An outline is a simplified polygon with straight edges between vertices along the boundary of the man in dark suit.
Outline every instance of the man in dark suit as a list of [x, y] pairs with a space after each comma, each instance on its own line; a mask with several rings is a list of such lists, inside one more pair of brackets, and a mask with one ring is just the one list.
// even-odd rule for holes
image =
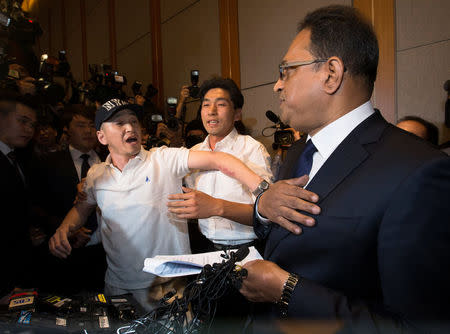
[[[34, 187], [36, 191], [35, 199], [41, 209], [43, 225], [46, 235], [51, 236], [72, 207], [77, 194], [77, 184], [85, 177], [90, 166], [102, 161], [94, 150], [97, 143], [96, 133], [94, 125], [95, 110], [91, 110], [83, 105], [72, 105], [67, 107], [63, 116], [64, 131], [68, 138], [69, 148], [58, 152], [50, 153], [42, 165]], [[84, 247], [90, 239], [92, 234], [97, 228], [96, 212], [92, 212], [86, 225], [72, 234], [71, 241], [75, 248], [73, 255], [70, 259], [61, 260], [49, 255], [48, 262], [52, 262], [52, 269], [44, 282], [46, 289], [54, 289], [68, 293], [72, 293], [82, 290], [102, 290], [106, 265], [104, 250], [101, 244]], [[48, 254], [48, 249], [45, 242], [45, 253]], [[95, 232], [94, 237], [100, 235]]]
[[[393, 319], [400, 319], [400, 326], [412, 322], [425, 326], [450, 318], [450, 227], [449, 223], [450, 159], [424, 141], [409, 134], [386, 122], [378, 111], [373, 110], [370, 100], [376, 76], [378, 60], [378, 44], [372, 28], [354, 8], [342, 6], [330, 6], [309, 13], [299, 25], [299, 31], [280, 65], [280, 77], [274, 88], [280, 95], [283, 122], [308, 135], [306, 140], [293, 145], [281, 172], [282, 181], [277, 182], [261, 195], [255, 206], [255, 228], [260, 236], [267, 236], [265, 260], [247, 263], [248, 278], [244, 280], [241, 292], [252, 301], [270, 303], [272, 313], [294, 318], [347, 320], [355, 326], [362, 324], [366, 332], [380, 330], [378, 319], [397, 325]], [[296, 223], [304, 224], [303, 231]]]
[[32, 138], [36, 124], [35, 106], [27, 97], [23, 97], [16, 93], [3, 91], [0, 95], [0, 185], [2, 196], [0, 203], [1, 220], [0, 247], [0, 261], [3, 266], [0, 283], [0, 299], [9, 293], [12, 289], [25, 283], [30, 277], [32, 261], [28, 261], [32, 255], [29, 228], [29, 208], [28, 181], [22, 165], [17, 156], [16, 149], [25, 147]]

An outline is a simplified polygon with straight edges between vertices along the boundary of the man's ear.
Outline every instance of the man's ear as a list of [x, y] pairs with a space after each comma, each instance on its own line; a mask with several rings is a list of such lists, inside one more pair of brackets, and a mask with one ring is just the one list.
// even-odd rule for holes
[[97, 137], [99, 141], [102, 145], [106, 145], [108, 144], [106, 138], [106, 137], [102, 129], [101, 128], [98, 132], [97, 130]]
[[338, 57], [330, 57], [327, 61], [323, 66], [324, 66], [323, 70], [325, 71], [324, 75], [326, 75], [324, 85], [324, 89], [326, 93], [331, 95], [337, 92], [342, 84], [345, 70], [345, 67], [342, 60]]
[[240, 108], [236, 108], [238, 109], [235, 109], [234, 121], [237, 121], [242, 120], [242, 109]]

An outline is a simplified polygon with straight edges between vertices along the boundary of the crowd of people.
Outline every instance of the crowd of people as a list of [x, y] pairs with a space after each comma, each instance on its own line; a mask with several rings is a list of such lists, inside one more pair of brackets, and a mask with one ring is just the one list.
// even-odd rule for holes
[[[265, 259], [248, 262], [244, 267], [248, 272], [240, 290], [227, 296], [218, 311], [219, 316], [238, 318], [243, 328], [249, 314], [254, 320], [254, 328], [267, 331], [277, 318], [341, 320], [353, 328], [374, 331], [410, 331], [449, 328], [450, 230], [448, 226], [450, 190], [450, 158], [436, 148], [438, 136], [436, 127], [416, 117], [404, 118], [394, 127], [370, 103], [378, 68], [378, 42], [372, 27], [353, 7], [327, 6], [309, 13], [299, 24], [297, 33], [279, 67], [279, 77], [274, 87], [280, 98], [281, 117], [295, 132], [305, 134], [291, 145], [275, 179], [272, 173], [271, 159], [265, 147], [241, 128], [244, 96], [233, 80], [217, 77], [205, 81], [200, 88], [200, 106], [198, 118], [185, 125], [181, 120], [175, 128], [164, 122], [151, 122], [154, 106], [140, 95], [130, 99], [106, 94], [88, 104], [58, 103], [49, 107], [40, 104], [28, 75], [14, 89], [6, 89], [0, 93], [0, 161], [2, 168], [0, 185], [6, 195], [0, 203], [4, 222], [0, 255], [5, 268], [0, 287], [0, 302], [5, 304], [16, 287], [31, 287], [71, 294], [86, 290], [100, 290], [109, 295], [131, 293], [146, 310], [152, 310], [163, 295], [175, 287], [182, 292], [184, 281], [179, 279], [164, 279], [141, 271], [146, 257], [238, 249], [241, 245], [257, 247]], [[175, 118], [179, 118], [189, 93], [187, 86], [182, 86]]]

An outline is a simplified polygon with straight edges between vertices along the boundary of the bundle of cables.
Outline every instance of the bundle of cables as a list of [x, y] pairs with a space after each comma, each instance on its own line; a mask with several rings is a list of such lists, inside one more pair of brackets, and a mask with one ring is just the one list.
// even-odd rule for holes
[[148, 333], [187, 334], [208, 333], [213, 322], [216, 310], [218, 300], [226, 294], [229, 290], [234, 288], [239, 289], [242, 283], [242, 279], [246, 277], [247, 271], [235, 263], [241, 261], [250, 253], [248, 247], [241, 247], [235, 252], [228, 251], [221, 255], [225, 259], [220, 263], [215, 263], [212, 265], [205, 265], [199, 275], [190, 283], [186, 287], [181, 298], [176, 297], [176, 290], [165, 295], [159, 302], [160, 306], [141, 318], [135, 320], [130, 324], [117, 329], [117, 334], [131, 334], [136, 333], [141, 334]]

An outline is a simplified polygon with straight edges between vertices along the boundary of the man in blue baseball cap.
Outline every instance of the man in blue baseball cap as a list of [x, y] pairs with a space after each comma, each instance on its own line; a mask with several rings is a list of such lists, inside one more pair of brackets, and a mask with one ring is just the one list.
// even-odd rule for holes
[[[245, 184], [253, 192], [263, 180], [249, 169], [239, 160], [228, 154], [217, 152], [191, 151], [185, 148], [169, 148], [164, 146], [147, 151], [141, 147], [141, 129], [137, 115], [141, 112], [140, 106], [117, 99], [111, 99], [102, 105], [97, 111], [95, 124], [99, 141], [108, 147], [110, 154], [104, 163], [92, 166], [87, 175], [84, 189], [87, 199], [76, 204], [69, 212], [49, 242], [50, 251], [57, 257], [64, 258], [70, 255], [72, 248], [68, 240], [70, 233], [84, 224], [85, 220], [98, 204], [102, 214], [100, 234], [107, 257], [108, 266], [105, 277], [105, 295], [116, 295], [131, 292], [138, 302], [148, 310], [152, 309], [159, 298], [164, 294], [167, 284], [154, 276], [142, 271], [145, 258], [160, 255], [188, 254], [190, 250], [186, 220], [177, 218], [167, 211], [167, 198], [169, 194], [181, 192], [182, 180], [191, 168], [219, 170]], [[149, 289], [154, 298], [149, 301]]]

